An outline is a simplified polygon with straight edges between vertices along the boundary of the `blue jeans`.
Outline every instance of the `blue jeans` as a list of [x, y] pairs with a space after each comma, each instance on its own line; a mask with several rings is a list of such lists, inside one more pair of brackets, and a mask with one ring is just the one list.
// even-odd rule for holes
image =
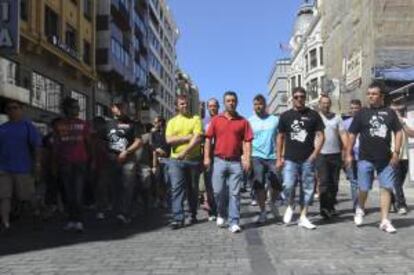
[[358, 202], [358, 189], [357, 170], [357, 162], [355, 161], [353, 161], [351, 165], [351, 167], [347, 167], [345, 170], [347, 179], [349, 180], [350, 184], [351, 194], [353, 205], [353, 209], [356, 209]]
[[309, 206], [312, 201], [313, 196], [314, 192], [315, 178], [315, 167], [314, 162], [305, 161], [301, 162], [295, 162], [287, 160], [286, 159], [283, 171], [283, 189], [284, 197], [289, 201], [293, 196], [296, 183], [299, 181], [301, 185], [300, 186], [301, 192], [300, 201], [300, 205], [305, 207]]
[[198, 205], [198, 200], [200, 168], [200, 161], [192, 161], [171, 159], [168, 163], [168, 168], [172, 191], [171, 189], [172, 197], [172, 212], [173, 220], [180, 222], [184, 221], [185, 217], [184, 210], [184, 203], [185, 195], [186, 193], [192, 218], [196, 218]]
[[396, 169], [389, 165], [389, 161], [380, 161], [376, 163], [364, 160], [360, 160], [358, 163], [358, 180], [359, 190], [363, 192], [368, 192], [372, 188], [372, 184], [374, 179], [374, 172], [377, 172], [377, 176], [379, 181], [380, 187], [392, 191], [395, 183], [397, 179]]
[[215, 202], [213, 188], [212, 181], [213, 171], [213, 167], [210, 167], [210, 168], [204, 171], [204, 180], [208, 206], [210, 207], [209, 214], [209, 216], [216, 216], [217, 214], [216, 204]]
[[214, 195], [216, 203], [218, 214], [221, 217], [225, 217], [227, 208], [226, 201], [226, 194], [228, 193], [229, 197], [228, 208], [229, 225], [238, 225], [240, 220], [240, 189], [243, 182], [243, 178], [244, 174], [240, 161], [226, 161], [216, 157], [214, 160], [213, 175], [212, 177], [213, 181], [213, 185]]

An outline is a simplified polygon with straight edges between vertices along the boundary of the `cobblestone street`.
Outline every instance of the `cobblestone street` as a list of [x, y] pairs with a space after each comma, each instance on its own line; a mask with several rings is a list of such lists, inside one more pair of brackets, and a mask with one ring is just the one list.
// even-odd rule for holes
[[[347, 186], [342, 186], [339, 201], [339, 217], [331, 223], [324, 223], [316, 213], [316, 202], [311, 212], [311, 219], [320, 226], [316, 231], [309, 231], [299, 228], [294, 224], [287, 226], [275, 223], [269, 212], [269, 224], [258, 228], [253, 221], [258, 209], [249, 205], [249, 200], [243, 199], [243, 234], [233, 235], [224, 229], [218, 229], [215, 224], [207, 221], [203, 212], [200, 224], [176, 231], [171, 231], [167, 226], [167, 216], [153, 217], [145, 225], [140, 218], [131, 227], [121, 228], [110, 222], [88, 224], [84, 234], [62, 233], [60, 221], [45, 225], [40, 229], [34, 229], [29, 223], [16, 224], [12, 232], [3, 233], [0, 237], [0, 274], [7, 274], [414, 274], [414, 240], [412, 236], [413, 212], [403, 217], [392, 214], [393, 221], [399, 232], [394, 235], [388, 235], [378, 230], [378, 193], [373, 191], [369, 205], [369, 212], [363, 227], [357, 228], [353, 225]], [[412, 188], [407, 188], [408, 201], [414, 199]]]

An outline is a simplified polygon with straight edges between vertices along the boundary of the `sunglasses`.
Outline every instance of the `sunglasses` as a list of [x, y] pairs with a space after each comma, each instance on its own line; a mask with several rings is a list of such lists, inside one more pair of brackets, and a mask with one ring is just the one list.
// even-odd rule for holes
[[302, 95], [300, 96], [293, 96], [293, 99], [297, 100], [302, 99], [306, 99], [306, 96]]

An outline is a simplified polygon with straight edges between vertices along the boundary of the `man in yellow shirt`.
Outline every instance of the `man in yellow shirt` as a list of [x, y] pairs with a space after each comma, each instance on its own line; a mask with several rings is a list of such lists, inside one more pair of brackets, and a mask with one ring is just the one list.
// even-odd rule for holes
[[198, 186], [200, 170], [201, 151], [201, 147], [200, 143], [202, 138], [203, 131], [202, 126], [202, 121], [200, 117], [195, 115], [191, 115], [188, 111], [188, 100], [186, 96], [180, 94], [176, 101], [177, 115], [168, 122], [166, 132], [166, 141], [171, 147], [171, 158], [169, 164], [169, 173], [172, 190], [172, 220], [171, 225], [172, 229], [177, 229], [184, 226], [185, 220], [184, 208], [183, 205], [186, 192], [188, 200], [191, 214], [191, 224], [196, 223], [197, 219], [196, 215], [198, 206]]

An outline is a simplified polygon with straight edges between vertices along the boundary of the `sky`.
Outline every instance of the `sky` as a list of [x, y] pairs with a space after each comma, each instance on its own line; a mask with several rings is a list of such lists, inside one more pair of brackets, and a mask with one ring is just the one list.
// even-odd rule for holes
[[256, 94], [261, 93], [267, 96], [268, 91], [267, 83], [274, 61], [279, 58], [290, 55], [279, 48], [280, 43], [288, 43], [292, 32], [296, 12], [303, 0], [258, 0], [254, 1], [240, 0], [168, 0], [168, 3], [177, 23], [180, 33], [180, 37], [177, 45], [178, 65], [189, 75], [200, 90], [201, 100], [206, 100], [212, 97], [222, 100], [223, 93], [228, 90], [236, 91], [239, 96], [239, 112], [246, 117], [252, 114], [252, 99]]

